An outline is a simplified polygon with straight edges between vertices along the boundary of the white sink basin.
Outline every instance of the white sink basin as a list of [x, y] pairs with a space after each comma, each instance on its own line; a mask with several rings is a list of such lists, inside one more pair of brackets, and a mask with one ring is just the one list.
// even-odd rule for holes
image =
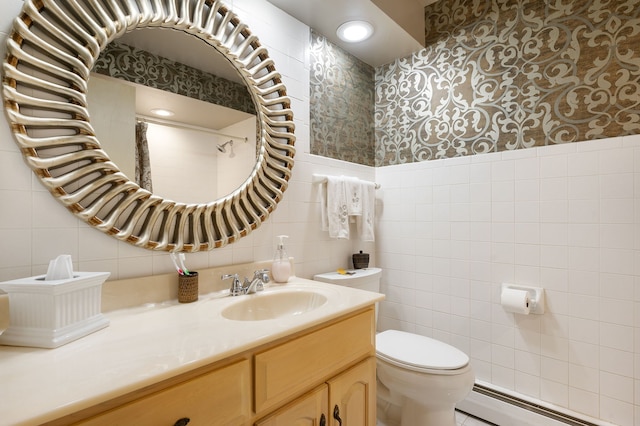
[[316, 291], [305, 289], [297, 290], [280, 290], [272, 292], [265, 292], [242, 296], [238, 296], [238, 301], [227, 307], [222, 310], [221, 314], [225, 319], [240, 321], [258, 321], [285, 318], [300, 315], [318, 308], [326, 304], [328, 300], [326, 296]]

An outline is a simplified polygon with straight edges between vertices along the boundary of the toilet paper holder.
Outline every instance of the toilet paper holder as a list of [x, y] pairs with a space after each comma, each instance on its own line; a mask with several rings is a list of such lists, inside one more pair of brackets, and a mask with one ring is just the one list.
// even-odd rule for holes
[[509, 289], [521, 290], [529, 292], [530, 314], [544, 314], [545, 310], [545, 303], [544, 288], [540, 287], [525, 286], [512, 284], [502, 283], [502, 290]]

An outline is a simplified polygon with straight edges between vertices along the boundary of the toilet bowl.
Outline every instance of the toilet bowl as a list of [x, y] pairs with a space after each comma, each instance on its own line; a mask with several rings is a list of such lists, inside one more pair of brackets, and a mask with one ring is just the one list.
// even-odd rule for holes
[[400, 399], [400, 425], [405, 426], [426, 425], [455, 426], [455, 405], [466, 397], [473, 387], [475, 376], [467, 355], [455, 348], [440, 341], [423, 336], [396, 330], [387, 330], [376, 335], [377, 374], [380, 382], [389, 390], [389, 394], [383, 392], [380, 397], [390, 396], [389, 402], [396, 403]]
[[[395, 330], [387, 330], [376, 334], [376, 347], [378, 390], [378, 416], [389, 426], [399, 424], [403, 426], [455, 426], [455, 405], [464, 399], [472, 389], [475, 380], [475, 376], [467, 355], [456, 348], [438, 340], [416, 334]], [[370, 291], [379, 291], [381, 272], [379, 268], [356, 269], [352, 275], [344, 275], [333, 272], [315, 275], [314, 280], [340, 285], [345, 285]]]

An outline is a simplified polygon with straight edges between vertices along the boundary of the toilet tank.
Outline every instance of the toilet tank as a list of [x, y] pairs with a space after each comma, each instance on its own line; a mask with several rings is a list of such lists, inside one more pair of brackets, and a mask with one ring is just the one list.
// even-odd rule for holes
[[[341, 274], [337, 272], [331, 272], [314, 275], [314, 280], [327, 283], [351, 287], [363, 290], [380, 293], [381, 268], [366, 268], [364, 269], [355, 269], [347, 271], [350, 274]], [[377, 331], [378, 319], [378, 303], [376, 303], [375, 312], [375, 319], [376, 329]]]
[[381, 268], [366, 268], [364, 269], [355, 269], [347, 271], [349, 274], [341, 274], [337, 272], [329, 272], [315, 275], [313, 279], [317, 281], [346, 286], [374, 292], [379, 292], [380, 290]]

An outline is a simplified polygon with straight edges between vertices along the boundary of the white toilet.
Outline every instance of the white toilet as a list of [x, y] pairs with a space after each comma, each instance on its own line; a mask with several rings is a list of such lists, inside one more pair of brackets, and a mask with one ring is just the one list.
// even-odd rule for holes
[[[456, 348], [440, 341], [416, 334], [395, 330], [388, 330], [377, 334], [376, 340], [378, 390], [378, 416], [389, 426], [396, 425], [400, 416], [400, 426], [455, 426], [455, 405], [466, 397], [473, 387], [475, 376], [467, 355]], [[344, 285], [365, 290], [379, 292], [380, 287], [381, 269], [377, 268], [356, 269], [354, 275], [344, 275], [333, 272], [315, 275], [313, 280], [340, 285]]]

